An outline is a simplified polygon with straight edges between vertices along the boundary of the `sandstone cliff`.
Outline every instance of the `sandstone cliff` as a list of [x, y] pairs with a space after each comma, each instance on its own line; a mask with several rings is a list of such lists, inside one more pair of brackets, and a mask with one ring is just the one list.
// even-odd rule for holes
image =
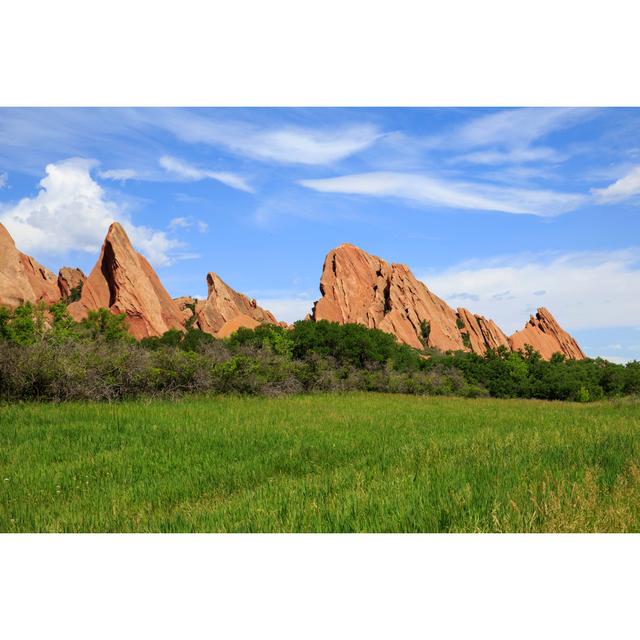
[[51, 304], [60, 300], [61, 296], [56, 275], [44, 267], [31, 257], [20, 252], [16, 247], [12, 237], [4, 226], [0, 222], [0, 306], [14, 308], [26, 302], [36, 303], [42, 301], [47, 304]]
[[341, 323], [358, 323], [394, 334], [400, 341], [416, 348], [421, 348], [425, 345], [443, 350], [476, 350], [482, 353], [488, 348], [483, 334], [488, 334], [492, 341], [506, 343], [506, 339], [492, 323], [483, 330], [475, 316], [467, 315], [463, 319], [413, 275], [407, 266], [400, 264], [391, 264], [350, 244], [344, 244], [330, 252], [326, 257], [320, 283], [321, 299], [315, 303], [312, 314], [314, 320], [324, 319]]
[[228, 322], [233, 322], [223, 331], [228, 335], [233, 332], [228, 329], [235, 325], [234, 330], [243, 326], [251, 328], [264, 323], [278, 324], [276, 318], [268, 311], [258, 306], [255, 300], [251, 299], [228, 286], [217, 274], [211, 272], [207, 274], [208, 295], [206, 301], [198, 300], [195, 307], [196, 325], [201, 330], [220, 337], [227, 337], [219, 334]]
[[545, 308], [539, 308], [535, 316], [532, 315], [523, 329], [513, 334], [509, 339], [510, 345], [513, 350], [523, 350], [527, 344], [532, 346], [545, 359], [550, 359], [554, 353], [561, 353], [570, 359], [580, 360], [586, 357], [573, 337], [563, 330], [549, 311]]
[[[488, 348], [495, 350], [502, 346], [510, 350], [508, 338], [497, 325], [494, 321], [472, 313], [466, 309], [462, 308], [457, 308], [458, 324], [463, 335], [463, 339], [474, 353], [485, 354]], [[465, 332], [468, 338], [464, 338]]]
[[326, 257], [320, 282], [321, 299], [315, 303], [311, 317], [315, 320], [326, 320], [341, 323], [357, 323], [393, 334], [398, 340], [415, 348], [432, 347], [443, 351], [460, 350], [484, 354], [490, 349], [502, 347], [510, 350], [523, 348], [525, 344], [531, 344], [546, 359], [559, 350], [570, 358], [581, 359], [584, 355], [573, 338], [561, 329], [548, 311], [540, 309], [536, 318], [532, 318], [525, 329], [508, 338], [494, 322], [460, 307], [455, 311], [417, 279], [405, 265], [389, 263], [350, 244], [344, 244], [329, 252]]
[[88, 312], [102, 307], [110, 309], [114, 313], [125, 313], [130, 333], [137, 339], [150, 336], [158, 336], [172, 328], [181, 329], [183, 325], [183, 314], [177, 305], [164, 288], [154, 270], [145, 258], [134, 250], [125, 231], [119, 223], [113, 223], [110, 227], [104, 242], [99, 259], [83, 285], [80, 300], [69, 305], [69, 311], [74, 319], [79, 320], [85, 318]]
[[67, 300], [73, 296], [80, 295], [86, 278], [85, 274], [80, 269], [76, 268], [62, 267], [59, 272], [58, 277], [58, 288], [63, 299]]

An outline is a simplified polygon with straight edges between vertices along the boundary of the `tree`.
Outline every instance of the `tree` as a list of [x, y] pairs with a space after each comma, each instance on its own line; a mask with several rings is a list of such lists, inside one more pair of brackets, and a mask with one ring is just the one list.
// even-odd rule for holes
[[87, 318], [82, 323], [83, 328], [88, 331], [91, 338], [96, 339], [101, 337], [107, 341], [113, 341], [117, 340], [132, 341], [133, 339], [128, 332], [125, 323], [126, 316], [124, 313], [116, 314], [111, 313], [108, 309], [101, 308], [95, 311], [89, 311]]

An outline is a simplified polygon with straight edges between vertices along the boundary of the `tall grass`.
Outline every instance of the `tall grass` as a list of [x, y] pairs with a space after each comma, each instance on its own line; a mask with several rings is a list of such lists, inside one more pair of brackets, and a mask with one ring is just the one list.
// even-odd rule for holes
[[221, 397], [106, 404], [102, 403], [0, 405], [0, 531], [71, 531], [356, 532], [502, 532], [640, 531], [640, 404], [630, 400], [585, 405], [524, 400], [433, 398], [376, 394], [351, 394], [258, 398]]

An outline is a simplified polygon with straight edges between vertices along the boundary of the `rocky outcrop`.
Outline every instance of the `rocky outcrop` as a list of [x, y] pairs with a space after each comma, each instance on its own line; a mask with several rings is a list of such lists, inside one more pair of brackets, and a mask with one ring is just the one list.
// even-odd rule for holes
[[241, 314], [225, 322], [222, 326], [216, 333], [216, 337], [220, 339], [228, 337], [241, 328], [253, 329], [262, 324], [250, 316], [243, 314]]
[[586, 357], [573, 337], [563, 330], [549, 311], [545, 308], [539, 308], [534, 316], [532, 315], [523, 329], [513, 334], [509, 339], [512, 350], [524, 350], [525, 346], [529, 345], [539, 352], [544, 359], [550, 359], [554, 353], [560, 353], [570, 359], [580, 360]]
[[[256, 323], [254, 326], [265, 323], [277, 324], [276, 318], [268, 311], [257, 305], [255, 299], [251, 299], [228, 286], [217, 274], [211, 272], [207, 274], [208, 295], [206, 301], [196, 301], [196, 325], [203, 331], [217, 336], [224, 326], [229, 322], [241, 316], [248, 318]], [[238, 326], [247, 326], [245, 319], [244, 324]]]
[[510, 349], [508, 338], [497, 325], [494, 321], [472, 313], [466, 309], [462, 308], [457, 308], [457, 314], [458, 318], [457, 323], [462, 335], [466, 346], [476, 353], [483, 355], [490, 349], [497, 350], [500, 346]]
[[393, 334], [402, 342], [416, 348], [423, 348], [424, 344], [443, 350], [468, 350], [457, 322], [457, 314], [443, 300], [436, 296], [421, 282], [416, 279], [407, 266], [400, 264], [391, 264], [350, 244], [344, 244], [330, 252], [326, 257], [320, 283], [322, 298], [315, 303], [312, 314], [314, 320], [327, 320], [342, 323], [357, 323]]
[[183, 316], [183, 322], [188, 323], [193, 318], [192, 324], [196, 322], [196, 306], [202, 301], [190, 296], [182, 296], [174, 299]]
[[184, 316], [179, 307], [164, 288], [154, 270], [145, 258], [134, 250], [124, 229], [119, 223], [113, 223], [108, 230], [98, 261], [83, 285], [80, 300], [69, 305], [69, 311], [73, 318], [78, 321], [86, 317], [88, 312], [102, 307], [107, 308], [114, 313], [124, 313], [130, 333], [137, 339], [161, 335], [171, 328], [182, 329]]
[[85, 274], [80, 269], [75, 268], [64, 267], [60, 269], [58, 276], [58, 287], [63, 300], [68, 300], [75, 297], [79, 298], [86, 278]]
[[311, 317], [315, 320], [326, 320], [341, 323], [357, 323], [393, 334], [398, 340], [415, 348], [432, 347], [444, 351], [461, 350], [484, 354], [490, 349], [520, 349], [530, 343], [547, 360], [558, 350], [569, 358], [582, 359], [584, 355], [573, 338], [560, 327], [547, 310], [540, 309], [536, 317], [532, 318], [525, 329], [508, 338], [494, 322], [460, 307], [455, 311], [413, 275], [407, 266], [400, 264], [391, 264], [350, 244], [344, 244], [329, 252], [326, 257], [320, 283], [322, 298], [315, 303]]
[[47, 304], [55, 303], [61, 298], [56, 275], [47, 269], [31, 257], [19, 251], [16, 247], [13, 239], [5, 227], [0, 222], [0, 306], [5, 306], [12, 309], [26, 302], [37, 303], [41, 301]]

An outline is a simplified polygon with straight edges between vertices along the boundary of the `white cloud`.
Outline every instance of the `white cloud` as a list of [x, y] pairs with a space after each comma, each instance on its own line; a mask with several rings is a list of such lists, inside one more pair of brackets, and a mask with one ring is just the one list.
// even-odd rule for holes
[[258, 305], [272, 312], [279, 321], [284, 321], [290, 323], [303, 319], [309, 313], [310, 313], [315, 300], [308, 299], [292, 298], [288, 299], [282, 298], [258, 298]]
[[120, 181], [124, 181], [139, 178], [140, 176], [139, 172], [133, 169], [112, 169], [114, 170], [100, 171], [98, 175], [100, 178], [105, 179]]
[[0, 220], [8, 229], [20, 249], [28, 253], [48, 255], [63, 255], [74, 250], [91, 253], [98, 253], [111, 221], [118, 221], [122, 223], [135, 246], [155, 265], [166, 265], [172, 262], [171, 252], [181, 245], [177, 241], [169, 239], [164, 232], [133, 224], [128, 215], [115, 203], [106, 199], [103, 189], [91, 176], [91, 170], [97, 166], [97, 161], [81, 158], [72, 158], [46, 166], [46, 176], [39, 183], [40, 189], [34, 197], [26, 197], [15, 203], [3, 206], [0, 210]]
[[574, 108], [522, 108], [504, 110], [478, 117], [461, 126], [447, 138], [450, 144], [470, 148], [495, 145], [504, 146], [508, 148], [526, 148], [533, 142], [557, 130], [572, 126], [596, 113], [592, 109]]
[[363, 150], [372, 145], [381, 135], [376, 127], [366, 124], [351, 125], [330, 129], [314, 129], [298, 127], [280, 127], [262, 128], [246, 123], [214, 120], [186, 112], [166, 112], [158, 121], [180, 139], [190, 143], [202, 143], [225, 147], [235, 153], [255, 159], [290, 164], [320, 165], [333, 163]]
[[547, 162], [557, 162], [562, 160], [566, 157], [555, 150], [548, 147], [539, 147], [529, 147], [514, 149], [510, 149], [506, 151], [493, 150], [477, 151], [454, 157], [451, 162], [456, 163], [463, 162], [486, 165], [517, 164], [546, 161]]
[[324, 179], [301, 180], [300, 184], [315, 191], [325, 192], [400, 198], [428, 205], [440, 205], [455, 208], [497, 211], [515, 214], [530, 214], [540, 216], [554, 216], [577, 208], [586, 199], [582, 195], [541, 190], [501, 187], [486, 184], [457, 182], [416, 174], [393, 172], [371, 172]]
[[632, 169], [624, 176], [605, 188], [591, 190], [599, 202], [607, 202], [623, 200], [640, 194], [640, 166], [637, 166]]
[[1, 173], [0, 174], [0, 189], [6, 186], [7, 184], [8, 178], [8, 174], [5, 172]]
[[253, 189], [242, 176], [228, 172], [222, 172], [200, 169], [189, 164], [174, 157], [165, 155], [160, 158], [159, 163], [166, 171], [185, 181], [198, 181], [206, 179], [212, 179], [220, 182], [232, 188], [248, 192], [253, 192]]
[[195, 219], [192, 217], [177, 217], [170, 220], [169, 224], [169, 228], [172, 229], [182, 228], [183, 229], [190, 229], [195, 227], [200, 233], [205, 233], [208, 229], [208, 224], [201, 220]]
[[[478, 298], [469, 306], [473, 312], [493, 318], [508, 334], [523, 327], [530, 314], [539, 306], [547, 307], [563, 327], [571, 330], [613, 327], [636, 327], [640, 314], [640, 247], [622, 251], [527, 255], [497, 258], [490, 260], [465, 262], [441, 272], [423, 273], [421, 278], [431, 290], [454, 306], [459, 305], [460, 293]], [[508, 296], [500, 295], [506, 291], [510, 292]]]

